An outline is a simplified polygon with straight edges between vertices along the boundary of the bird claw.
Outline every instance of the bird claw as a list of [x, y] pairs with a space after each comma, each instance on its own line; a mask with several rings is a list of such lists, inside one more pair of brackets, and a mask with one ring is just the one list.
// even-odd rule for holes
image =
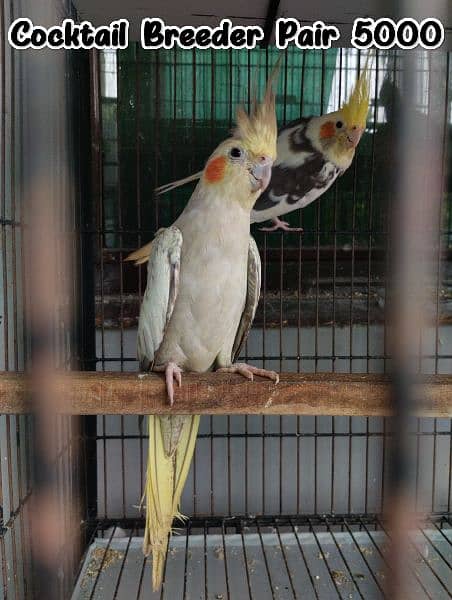
[[270, 227], [264, 227], [259, 229], [260, 231], [265, 232], [274, 232], [280, 230], [286, 232], [303, 232], [303, 228], [299, 227], [299, 228], [290, 227], [290, 225], [288, 222], [277, 219], [273, 219], [274, 225]]
[[154, 369], [156, 370], [165, 371], [165, 377], [167, 390], [167, 394], [170, 406], [172, 407], [174, 403], [174, 378], [177, 382], [179, 387], [181, 387], [182, 381], [182, 370], [177, 364], [173, 362], [169, 362], [166, 366]]
[[221, 368], [217, 370], [218, 372], [231, 373], [235, 373], [239, 374], [252, 381], [254, 380], [254, 375], [262, 377], [267, 378], [275, 382], [275, 385], [279, 383], [279, 374], [274, 371], [265, 370], [245, 363], [237, 363], [227, 367]]

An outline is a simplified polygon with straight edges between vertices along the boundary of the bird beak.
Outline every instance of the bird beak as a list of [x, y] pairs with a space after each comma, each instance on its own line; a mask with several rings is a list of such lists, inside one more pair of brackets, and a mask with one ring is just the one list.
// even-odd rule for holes
[[364, 128], [360, 127], [355, 127], [348, 129], [346, 135], [346, 147], [349, 148], [355, 148], [358, 144], [364, 131]]
[[250, 170], [251, 179], [252, 185], [252, 191], [255, 192], [259, 190], [262, 192], [266, 189], [270, 181], [271, 177], [271, 173], [273, 161], [270, 157], [265, 156], [261, 156], [256, 164], [254, 164]]

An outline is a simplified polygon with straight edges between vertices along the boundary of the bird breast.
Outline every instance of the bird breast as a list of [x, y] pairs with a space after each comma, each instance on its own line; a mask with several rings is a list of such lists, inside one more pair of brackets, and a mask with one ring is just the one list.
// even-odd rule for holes
[[249, 231], [249, 213], [243, 219], [237, 218], [235, 223], [230, 223], [227, 229], [219, 225], [221, 218], [209, 226], [205, 221], [202, 228], [190, 221], [188, 226], [180, 225], [183, 237], [179, 290], [173, 313], [167, 327], [162, 344], [157, 353], [156, 364], [163, 364], [171, 360], [186, 370], [202, 372], [210, 369], [218, 355], [226, 347], [232, 347], [245, 305], [247, 282]]

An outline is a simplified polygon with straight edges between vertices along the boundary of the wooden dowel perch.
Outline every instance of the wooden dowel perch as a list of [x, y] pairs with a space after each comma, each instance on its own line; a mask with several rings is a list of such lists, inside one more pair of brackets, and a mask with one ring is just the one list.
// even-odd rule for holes
[[[280, 383], [276, 386], [270, 381], [257, 378], [251, 383], [236, 375], [209, 373], [200, 375], [184, 374], [182, 387], [176, 389], [175, 405], [171, 410], [166, 399], [165, 386], [162, 376], [154, 374], [81, 372], [59, 374], [55, 381], [57, 395], [61, 395], [60, 413], [77, 415], [118, 414], [257, 414], [355, 416], [384, 416], [392, 414], [390, 380], [387, 376], [350, 374], [282, 374]], [[452, 376], [425, 376], [417, 386], [418, 405], [414, 411], [417, 416], [440, 417], [452, 417]], [[32, 394], [27, 377], [22, 373], [0, 372], [0, 414], [21, 414], [30, 412], [33, 408], [31, 402]]]

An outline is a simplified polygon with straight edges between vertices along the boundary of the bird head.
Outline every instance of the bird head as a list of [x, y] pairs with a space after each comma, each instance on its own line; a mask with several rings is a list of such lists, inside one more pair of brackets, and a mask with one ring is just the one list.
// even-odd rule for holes
[[348, 168], [353, 158], [357, 146], [365, 129], [369, 103], [369, 86], [367, 65], [360, 76], [347, 102], [337, 111], [318, 117], [313, 124], [318, 131], [314, 132], [321, 150], [329, 160], [341, 168]]
[[277, 124], [275, 110], [275, 99], [272, 87], [274, 72], [270, 77], [263, 101], [255, 106], [249, 116], [242, 107], [237, 110], [236, 125], [231, 137], [220, 144], [212, 154], [208, 160], [201, 176], [201, 183], [205, 188], [222, 193], [228, 198], [238, 201], [242, 206], [251, 209], [259, 195], [264, 191], [270, 182], [272, 165], [276, 157]]

